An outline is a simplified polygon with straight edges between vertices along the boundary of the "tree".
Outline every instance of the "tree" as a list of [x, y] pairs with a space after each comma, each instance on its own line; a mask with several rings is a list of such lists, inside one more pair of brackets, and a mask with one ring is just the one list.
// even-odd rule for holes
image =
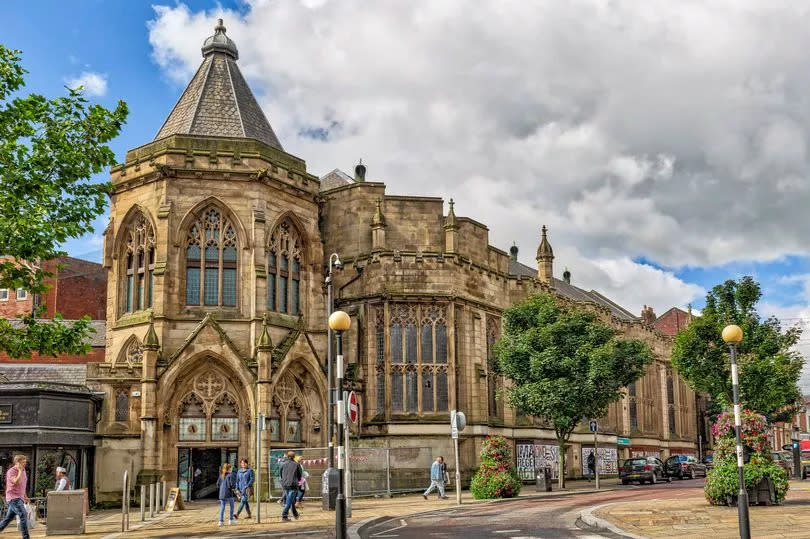
[[553, 427], [560, 450], [559, 471], [559, 486], [564, 487], [565, 446], [571, 434], [583, 417], [596, 418], [605, 416], [609, 405], [622, 397], [622, 389], [642, 376], [646, 366], [652, 361], [652, 353], [648, 345], [638, 340], [620, 338], [618, 332], [606, 325], [593, 313], [579, 308], [560, 305], [549, 295], [536, 295], [504, 311], [504, 333], [495, 346], [499, 371], [514, 383], [504, 391], [507, 403], [523, 414], [544, 417]]
[[804, 361], [801, 355], [792, 349], [801, 336], [801, 329], [794, 327], [783, 330], [780, 321], [774, 317], [762, 320], [756, 310], [756, 305], [761, 297], [761, 286], [747, 275], [738, 281], [728, 280], [714, 287], [706, 297], [706, 305], [700, 317], [696, 318], [676, 336], [672, 359], [673, 366], [696, 392], [708, 394], [711, 400], [720, 407], [729, 408], [733, 402], [729, 349], [721, 337], [722, 329], [729, 324], [737, 324], [742, 328], [744, 337], [738, 348], [737, 360], [739, 368], [740, 398], [743, 407], [764, 415], [769, 422], [790, 420], [796, 412], [801, 401], [801, 393], [798, 383]]
[[[24, 288], [34, 295], [47, 291], [46, 279], [52, 274], [42, 269], [40, 263], [66, 254], [59, 248], [65, 241], [92, 231], [92, 221], [104, 211], [110, 185], [106, 183], [90, 183], [90, 177], [115, 163], [115, 156], [106, 143], [118, 135], [128, 113], [127, 105], [121, 100], [113, 111], [87, 102], [81, 88], [67, 89], [67, 96], [49, 99], [35, 93], [24, 97], [15, 94], [24, 86], [24, 70], [20, 63], [21, 52], [0, 45], [0, 193], [0, 254], [10, 258], [0, 262], [0, 288]], [[88, 352], [86, 340], [89, 329], [89, 319], [64, 324], [57, 315], [53, 321], [38, 320], [46, 307], [42, 305], [34, 312], [25, 314], [19, 324], [0, 318], [0, 350], [14, 357], [29, 357], [33, 350], [48, 355]]]

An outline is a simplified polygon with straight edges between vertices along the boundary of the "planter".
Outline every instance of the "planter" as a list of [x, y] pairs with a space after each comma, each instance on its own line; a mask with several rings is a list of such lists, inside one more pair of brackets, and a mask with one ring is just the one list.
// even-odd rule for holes
[[[772, 480], [765, 476], [756, 487], [747, 489], [749, 501], [749, 505], [763, 505], [768, 506], [776, 504], [776, 499], [774, 486]], [[727, 498], [727, 505], [736, 507], [738, 503], [738, 496], [731, 496]]]

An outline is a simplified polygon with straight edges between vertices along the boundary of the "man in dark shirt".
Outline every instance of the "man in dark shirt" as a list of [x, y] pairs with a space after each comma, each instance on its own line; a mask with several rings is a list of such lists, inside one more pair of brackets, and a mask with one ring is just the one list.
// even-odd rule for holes
[[279, 474], [285, 503], [282, 513], [282, 522], [289, 522], [288, 514], [291, 509], [293, 516], [297, 521], [299, 515], [294, 503], [298, 489], [298, 484], [302, 474], [300, 465], [295, 460], [295, 451], [288, 451], [287, 458], [281, 465], [279, 469]]

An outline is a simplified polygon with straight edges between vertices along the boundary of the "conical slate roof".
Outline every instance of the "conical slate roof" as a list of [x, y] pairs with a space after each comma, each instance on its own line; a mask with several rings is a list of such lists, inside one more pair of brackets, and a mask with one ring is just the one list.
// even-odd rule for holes
[[238, 51], [234, 42], [225, 36], [226, 30], [220, 19], [214, 35], [206, 39], [202, 48], [204, 60], [156, 136], [155, 140], [176, 134], [254, 138], [277, 149], [284, 150], [236, 64]]

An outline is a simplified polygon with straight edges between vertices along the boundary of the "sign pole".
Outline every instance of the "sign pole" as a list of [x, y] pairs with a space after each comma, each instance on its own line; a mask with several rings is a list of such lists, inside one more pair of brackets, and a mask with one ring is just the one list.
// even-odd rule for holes
[[261, 523], [261, 459], [262, 452], [261, 449], [261, 431], [264, 426], [264, 416], [261, 414], [257, 414], [256, 421], [256, 462], [255, 464], [256, 470], [254, 483], [256, 495], [256, 518], [257, 523]]
[[456, 499], [457, 505], [461, 505], [461, 487], [460, 482], [461, 478], [460, 469], [459, 454], [458, 437], [454, 441], [454, 447], [456, 467], [455, 473], [456, 489]]
[[598, 490], [600, 489], [599, 468], [598, 447], [597, 438], [597, 433], [598, 432], [594, 431], [594, 461], [595, 483], [596, 489]]
[[[451, 437], [454, 442], [455, 469], [456, 489], [456, 499], [457, 505], [461, 505], [460, 467], [459, 457], [458, 440], [460, 427], [459, 423], [460, 415], [463, 419], [463, 414], [452, 409], [451, 414]], [[461, 425], [461, 429], [465, 428]]]

